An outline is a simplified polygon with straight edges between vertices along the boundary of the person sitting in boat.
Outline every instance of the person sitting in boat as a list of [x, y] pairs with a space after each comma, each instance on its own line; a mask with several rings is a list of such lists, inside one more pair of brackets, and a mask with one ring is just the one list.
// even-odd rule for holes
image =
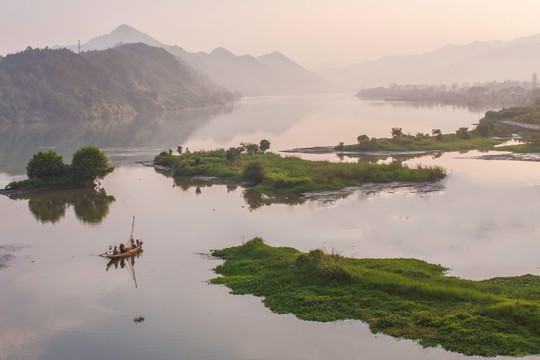
[[120, 253], [124, 253], [126, 251], [125, 249], [125, 245], [122, 243], [121, 242], [119, 249], [120, 247]]
[[134, 244], [134, 240], [132, 237], [129, 241], [129, 249], [133, 249], [135, 247]]
[[115, 244], [113, 251], [113, 254], [116, 255], [118, 254], [118, 248]]

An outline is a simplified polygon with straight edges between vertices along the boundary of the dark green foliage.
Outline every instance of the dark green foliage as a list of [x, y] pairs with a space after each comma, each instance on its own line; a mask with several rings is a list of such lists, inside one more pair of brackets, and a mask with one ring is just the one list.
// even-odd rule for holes
[[244, 143], [242, 144], [241, 144], [246, 152], [250, 154], [253, 154], [258, 152], [259, 150], [259, 145], [250, 143]]
[[484, 137], [491, 136], [493, 135], [494, 131], [494, 122], [492, 119], [488, 119], [487, 116], [485, 118], [480, 120], [479, 124], [477, 125], [476, 129], [480, 135]]
[[63, 161], [63, 158], [56, 152], [50, 149], [47, 153], [41, 151], [34, 155], [31, 160], [27, 164], [26, 169], [28, 178], [30, 179], [37, 178], [49, 183], [53, 183], [65, 177], [67, 168]]
[[496, 111], [490, 111], [492, 110], [485, 112], [485, 119], [490, 120], [497, 120], [501, 118], [500, 113]]
[[394, 127], [396, 128], [392, 128], [391, 134], [393, 138], [397, 138], [403, 136], [402, 128], [400, 128]]
[[469, 132], [467, 127], [460, 127], [456, 132], [457, 136], [462, 139], [469, 139], [471, 138], [471, 134]]
[[43, 187], [50, 185], [46, 182], [38, 178], [32, 178], [30, 179], [10, 182], [6, 187], [6, 189], [13, 190], [25, 190]]
[[246, 167], [244, 168], [243, 175], [245, 179], [255, 184], [259, 184], [260, 183], [264, 180], [265, 176], [265, 170], [264, 166], [261, 161], [253, 161], [248, 163]]
[[53, 151], [45, 152], [40, 152], [34, 155], [27, 165], [27, 171], [29, 179], [10, 183], [6, 188], [12, 190], [27, 190], [35, 188], [54, 187], [64, 186], [73, 187], [80, 186], [91, 187], [95, 187], [95, 181], [104, 177], [115, 169], [110, 164], [105, 154], [95, 147], [91, 146], [87, 146], [81, 148], [74, 153], [71, 165], [65, 165], [60, 155]]
[[445, 349], [469, 355], [494, 356], [500, 355], [521, 356], [540, 353], [540, 277], [531, 275], [507, 278], [497, 278], [484, 281], [473, 281], [445, 276], [447, 268], [413, 259], [360, 259], [346, 258], [334, 253], [327, 254], [318, 249], [305, 254], [291, 248], [276, 248], [268, 246], [261, 238], [255, 238], [242, 245], [213, 252], [213, 256], [224, 257], [225, 263], [215, 268], [215, 272], [223, 276], [210, 280], [214, 284], [223, 284], [230, 288], [233, 294], [251, 294], [264, 297], [264, 304], [273, 311], [280, 314], [291, 313], [304, 320], [331, 321], [346, 319], [357, 319], [367, 322], [373, 332], [380, 332], [400, 338], [412, 339], [427, 347], [441, 346]]
[[176, 110], [184, 108], [223, 104], [234, 100], [233, 94], [216, 86], [170, 54], [164, 50], [152, 47], [140, 43], [123, 45], [103, 51], [94, 51], [78, 55], [66, 49], [31, 49], [6, 56], [0, 63], [0, 121], [57, 120], [74, 120], [107, 117], [114, 115], [166, 110]]
[[367, 135], [364, 134], [359, 136], [358, 135], [357, 140], [359, 145], [361, 145], [365, 143], [368, 143], [370, 139], [369, 138]]
[[163, 166], [172, 168], [175, 164], [177, 158], [170, 153], [165, 151], [163, 151], [158, 155], [154, 158], [155, 163]]
[[270, 149], [270, 141], [266, 139], [262, 139], [260, 142], [259, 146], [259, 150], [263, 152], [264, 152]]
[[92, 146], [87, 146], [81, 148], [74, 153], [71, 166], [71, 170], [73, 181], [82, 183], [92, 187], [97, 179], [101, 179], [114, 170], [114, 167], [111, 166], [105, 154], [97, 148]]
[[232, 162], [233, 161], [240, 155], [243, 150], [243, 148], [239, 147], [232, 147], [228, 149], [226, 153], [226, 159]]

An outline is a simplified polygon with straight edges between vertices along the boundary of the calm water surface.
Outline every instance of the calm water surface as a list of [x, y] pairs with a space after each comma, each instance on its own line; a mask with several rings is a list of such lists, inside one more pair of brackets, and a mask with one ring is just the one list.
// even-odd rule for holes
[[[475, 123], [482, 115], [463, 109], [447, 107], [416, 108], [358, 101], [351, 96], [308, 96], [295, 98], [249, 98], [232, 107], [149, 118], [122, 119], [117, 123], [58, 124], [5, 127], [0, 134], [0, 187], [24, 174], [24, 165], [36, 150], [54, 148], [69, 161], [73, 151], [83, 144], [94, 144], [103, 148], [118, 168], [103, 181], [99, 195], [82, 191], [22, 196], [16, 199], [0, 196], [0, 221], [3, 232], [0, 241], [0, 283], [3, 289], [0, 304], [0, 359], [461, 359], [466, 357], [437, 349], [424, 349], [410, 341], [399, 341], [387, 336], [371, 334], [367, 326], [357, 321], [322, 323], [301, 321], [290, 315], [273, 315], [256, 297], [229, 295], [226, 288], [206, 284], [219, 260], [209, 257], [210, 250], [237, 245], [255, 236], [261, 236], [270, 244], [308, 250], [315, 248], [334, 249], [349, 257], [413, 257], [448, 266], [452, 275], [475, 279], [531, 273], [540, 275], [540, 162], [528, 161], [481, 160], [482, 153], [449, 153], [437, 158], [429, 156], [410, 160], [410, 164], [439, 164], [447, 167], [451, 175], [435, 186], [371, 185], [351, 190], [345, 199], [322, 193], [297, 205], [277, 204], [257, 207], [258, 201], [241, 189], [224, 186], [176, 187], [172, 180], [134, 162], [151, 158], [159, 151], [181, 145], [194, 150], [233, 146], [242, 141], [271, 140], [273, 150], [356, 141], [357, 135], [388, 136], [392, 127], [402, 127], [405, 132], [429, 132], [434, 126], [448, 132]], [[136, 216], [135, 236], [145, 240], [144, 251], [133, 263], [110, 264], [99, 256], [109, 245], [128, 239], [132, 216]], [[144, 323], [132, 322], [136, 316], [144, 316]]]

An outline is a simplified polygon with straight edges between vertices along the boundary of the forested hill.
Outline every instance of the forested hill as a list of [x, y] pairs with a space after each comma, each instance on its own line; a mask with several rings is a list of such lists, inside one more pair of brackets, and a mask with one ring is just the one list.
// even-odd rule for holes
[[140, 43], [123, 45], [112, 49], [76, 54], [66, 49], [29, 49], [0, 59], [0, 121], [72, 120], [89, 119], [115, 115], [199, 107], [223, 104], [235, 100], [232, 93], [218, 86], [164, 50]]

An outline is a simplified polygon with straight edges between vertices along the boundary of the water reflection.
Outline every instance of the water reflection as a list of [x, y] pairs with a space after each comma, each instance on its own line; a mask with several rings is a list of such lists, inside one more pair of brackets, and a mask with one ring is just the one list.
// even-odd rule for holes
[[14, 255], [11, 253], [19, 249], [18, 248], [12, 245], [2, 245], [4, 246], [0, 246], [0, 270], [8, 266], [8, 262], [13, 259]]
[[114, 197], [106, 194], [105, 189], [69, 189], [67, 190], [58, 190], [33, 193], [26, 193], [8, 196], [14, 200], [28, 200], [28, 208], [37, 220], [43, 223], [56, 223], [65, 217], [66, 211], [70, 206], [73, 206], [76, 217], [84, 223], [95, 224], [102, 222], [109, 212], [109, 204], [115, 201]]
[[[248, 206], [250, 210], [255, 210], [263, 206], [268, 206], [272, 204], [282, 204], [295, 205], [302, 204], [305, 200], [298, 196], [278, 194], [267, 194], [251, 189], [247, 188], [242, 191], [243, 198]], [[191, 188], [195, 187], [195, 194], [200, 196], [203, 192], [202, 188], [211, 187], [215, 185], [225, 185], [228, 193], [236, 191], [239, 186], [232, 184], [225, 184], [223, 180], [214, 177], [198, 176], [193, 177], [173, 177], [173, 186], [181, 188], [183, 191], [187, 191]], [[170, 172], [163, 171], [156, 169], [157, 172], [168, 177], [172, 177]]]
[[[408, 193], [421, 197], [429, 193], [442, 192], [446, 189], [443, 181], [416, 183], [397, 182], [387, 183], [367, 183], [360, 186], [354, 186], [336, 190], [328, 191], [320, 191], [308, 192], [301, 195], [291, 195], [283, 194], [265, 193], [249, 188], [243, 188], [242, 196], [250, 211], [256, 210], [264, 206], [269, 206], [273, 204], [300, 205], [309, 200], [315, 201], [321, 206], [325, 207], [334, 205], [337, 200], [343, 199], [356, 192], [360, 198], [369, 198], [384, 193]], [[223, 180], [217, 178], [204, 176], [186, 177], [173, 177], [171, 172], [155, 169], [159, 173], [165, 176], [173, 179], [173, 187], [178, 187], [185, 191], [195, 188], [195, 194], [200, 196], [203, 192], [203, 188], [218, 185], [225, 185], [228, 193], [236, 191], [239, 186], [231, 184], [224, 184]], [[396, 158], [390, 157], [380, 161], [391, 162], [395, 160], [415, 159], [427, 156], [424, 152], [422, 155], [406, 156]], [[434, 153], [430, 155], [430, 159], [436, 159], [443, 155], [440, 153]], [[357, 162], [362, 162], [359, 158]]]
[[135, 271], [135, 259], [140, 257], [142, 255], [142, 251], [128, 258], [115, 259], [111, 259], [106, 266], [106, 271], [109, 271], [109, 269], [118, 270], [126, 269], [134, 283], [136, 289], [138, 286]]
[[433, 109], [444, 109], [448, 108], [455, 109], [465, 109], [472, 113], [482, 114], [489, 110], [495, 109], [499, 109], [500, 105], [496, 104], [492, 106], [481, 104], [454, 104], [446, 103], [439, 101], [406, 101], [397, 100], [393, 101], [379, 100], [374, 101], [368, 100], [359, 100], [369, 102], [370, 105], [375, 106], [381, 107], [386, 106], [398, 108]]
[[305, 202], [305, 200], [299, 197], [295, 196], [278, 194], [268, 195], [252, 189], [245, 189], [242, 194], [244, 199], [250, 210], [255, 210], [263, 206], [268, 206], [274, 204], [278, 204], [297, 205], [301, 204]]
[[[24, 166], [34, 153], [46, 149], [54, 149], [69, 162], [74, 151], [81, 146], [90, 145], [105, 149], [109, 159], [117, 164], [126, 158], [126, 151], [121, 149], [129, 149], [128, 153], [132, 153], [135, 149], [152, 148], [153, 156], [157, 155], [157, 150], [164, 147], [182, 144], [199, 128], [203, 126], [216, 116], [232, 112], [233, 106], [192, 110], [111, 118], [92, 121], [65, 122], [49, 123], [5, 124], [0, 129], [0, 167], [4, 172], [17, 174], [24, 173]], [[138, 152], [134, 152], [134, 156], [141, 156]]]

